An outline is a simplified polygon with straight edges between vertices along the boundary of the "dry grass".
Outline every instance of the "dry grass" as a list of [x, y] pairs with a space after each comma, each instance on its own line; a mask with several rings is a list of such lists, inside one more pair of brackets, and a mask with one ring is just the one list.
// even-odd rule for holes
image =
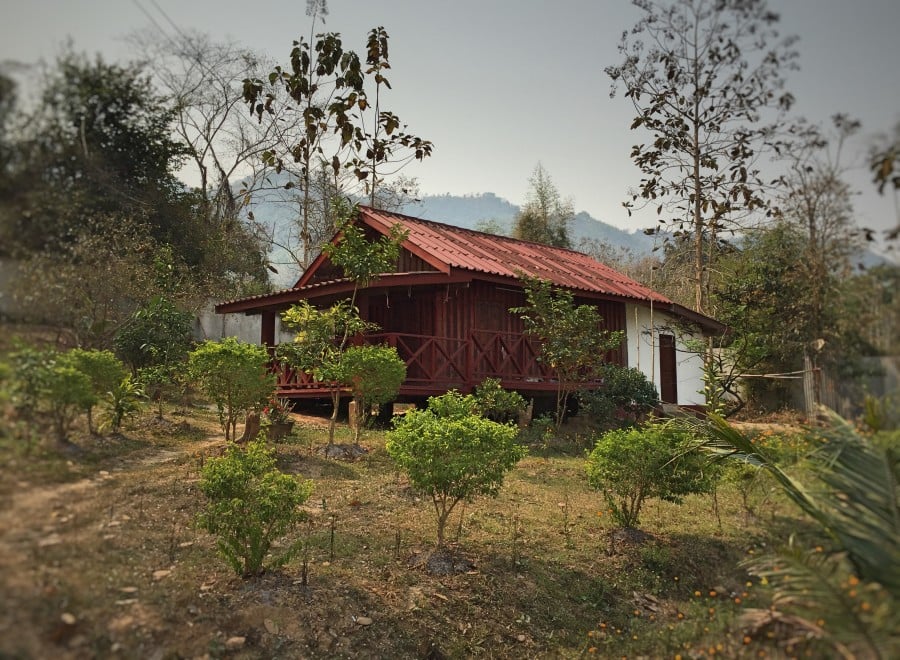
[[[436, 529], [430, 501], [413, 491], [384, 451], [384, 435], [371, 431], [363, 440], [369, 455], [353, 464], [326, 459], [310, 450], [325, 440], [321, 424], [300, 422], [294, 435], [276, 447], [281, 468], [314, 480], [310, 524], [301, 531], [309, 539], [308, 585], [302, 585], [303, 560], [251, 581], [235, 577], [215, 552], [214, 540], [193, 524], [203, 499], [196, 486], [202, 461], [225, 447], [211, 414], [201, 410], [163, 427], [144, 417], [120, 438], [78, 438], [79, 449], [62, 454], [55, 448], [25, 454], [8, 439], [1, 440], [2, 500], [0, 554], [0, 658], [177, 657], [484, 657], [671, 656], [679, 652], [738, 656], [742, 647], [735, 620], [743, 604], [762, 603], [736, 563], [771, 539], [740, 510], [740, 498], [730, 489], [718, 494], [718, 520], [710, 497], [691, 497], [682, 507], [650, 501], [641, 523], [651, 537], [639, 543], [614, 538], [600, 496], [587, 488], [580, 451], [536, 451], [518, 465], [497, 499], [479, 499], [458, 510], [447, 532], [477, 568], [465, 574], [437, 578], [410, 566], [410, 557], [430, 551]], [[787, 513], [785, 506], [771, 501], [760, 509], [768, 517]], [[240, 650], [227, 646], [233, 637], [246, 638]]]

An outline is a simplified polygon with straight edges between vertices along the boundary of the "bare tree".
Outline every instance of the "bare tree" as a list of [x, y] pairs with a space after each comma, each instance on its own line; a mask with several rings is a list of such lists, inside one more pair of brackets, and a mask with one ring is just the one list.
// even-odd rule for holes
[[635, 203], [656, 204], [660, 224], [693, 237], [694, 308], [704, 312], [709, 296], [709, 260], [714, 259], [719, 237], [724, 231], [739, 229], [754, 211], [765, 207], [764, 183], [757, 165], [760, 157], [772, 144], [779, 118], [791, 105], [794, 97], [783, 91], [785, 70], [795, 67], [794, 37], [781, 38], [776, 28], [778, 16], [768, 9], [764, 0], [633, 0], [644, 15], [632, 29], [624, 33], [619, 48], [625, 60], [605, 70], [613, 80], [612, 95], [621, 84], [625, 97], [631, 100], [637, 113], [630, 128], [648, 130], [651, 139], [633, 147], [631, 157], [644, 175], [628, 206], [630, 212]]

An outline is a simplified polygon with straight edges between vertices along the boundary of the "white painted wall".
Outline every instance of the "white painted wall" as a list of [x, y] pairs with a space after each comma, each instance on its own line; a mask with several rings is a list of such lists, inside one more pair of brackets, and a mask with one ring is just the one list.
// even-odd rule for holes
[[675, 319], [669, 315], [656, 309], [652, 311], [646, 307], [627, 304], [626, 309], [626, 321], [628, 366], [640, 369], [659, 390], [660, 374], [658, 336], [660, 332], [664, 334], [674, 334], [676, 338], [676, 354], [677, 396], [679, 405], [705, 405], [702, 356], [687, 352], [684, 345], [685, 339], [691, 339], [675, 329]]
[[260, 344], [261, 332], [261, 317], [257, 315], [248, 316], [242, 313], [232, 314], [216, 314], [214, 310], [214, 303], [210, 302], [197, 315], [195, 331], [196, 338], [200, 340], [207, 339], [215, 340], [227, 337], [235, 337], [241, 341], [256, 344]]

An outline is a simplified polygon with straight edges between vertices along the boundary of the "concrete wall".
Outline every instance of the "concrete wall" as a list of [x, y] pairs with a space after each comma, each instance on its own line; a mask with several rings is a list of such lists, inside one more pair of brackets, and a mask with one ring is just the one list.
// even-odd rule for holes
[[247, 316], [242, 313], [221, 315], [214, 312], [214, 303], [210, 302], [199, 312], [195, 321], [195, 338], [199, 340], [209, 339], [214, 340], [232, 336], [244, 342], [259, 344], [261, 336], [261, 319], [260, 315]]
[[677, 404], [682, 405], [705, 405], [703, 393], [703, 356], [686, 351], [685, 340], [691, 339], [675, 329], [675, 319], [663, 312], [636, 305], [626, 305], [626, 319], [628, 366], [640, 369], [659, 390], [660, 384], [659, 343], [658, 334], [674, 334], [676, 339], [677, 374]]

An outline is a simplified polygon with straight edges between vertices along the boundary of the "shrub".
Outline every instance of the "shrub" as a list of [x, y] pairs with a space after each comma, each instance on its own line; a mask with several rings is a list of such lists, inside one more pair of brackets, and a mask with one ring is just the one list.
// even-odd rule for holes
[[587, 461], [586, 468], [590, 485], [602, 492], [611, 510], [615, 522], [622, 527], [633, 527], [638, 524], [641, 507], [646, 499], [654, 497], [679, 504], [685, 494], [709, 492], [713, 485], [716, 472], [693, 447], [690, 434], [669, 424], [653, 423], [644, 427], [609, 431], [599, 438]]
[[192, 343], [191, 337], [193, 318], [191, 314], [180, 310], [170, 301], [161, 297], [155, 297], [135, 312], [115, 336], [114, 342], [117, 353], [135, 372], [139, 369], [161, 365], [173, 365], [183, 361], [186, 357]]
[[[254, 441], [245, 448], [230, 446], [225, 455], [208, 461], [201, 472], [200, 489], [209, 500], [198, 520], [202, 528], [218, 536], [217, 546], [220, 553], [237, 573], [245, 577], [260, 574], [264, 569], [264, 563], [274, 541], [290, 533], [305, 517], [299, 508], [310, 496], [312, 483], [281, 472], [275, 467], [275, 459], [262, 441]], [[283, 565], [296, 555], [302, 547], [302, 540], [291, 544], [267, 563], [269, 568]]]
[[603, 388], [598, 390], [584, 391], [580, 392], [578, 397], [581, 411], [587, 416], [601, 429], [627, 428], [643, 421], [659, 403], [659, 397], [656, 388], [639, 369], [622, 367], [614, 364], [606, 364], [602, 370]]
[[240, 414], [263, 407], [272, 395], [275, 388], [274, 375], [268, 371], [269, 356], [266, 347], [240, 342], [234, 338], [228, 338], [218, 341], [206, 341], [189, 354], [189, 374], [196, 380], [200, 387], [216, 404], [227, 441], [235, 439], [237, 419]]
[[49, 413], [57, 441], [66, 442], [75, 420], [80, 412], [86, 409], [96, 401], [90, 378], [76, 368], [57, 361], [48, 364], [40, 386], [40, 401]]
[[502, 423], [517, 422], [520, 415], [525, 409], [526, 405], [525, 400], [518, 392], [504, 390], [499, 379], [487, 378], [474, 390], [474, 395], [481, 413], [485, 418]]
[[402, 384], [406, 377], [406, 365], [399, 356], [395, 348], [386, 346], [352, 346], [345, 351], [341, 358], [342, 380], [350, 386], [356, 405], [357, 416], [353, 439], [358, 440], [359, 429], [365, 421], [366, 414], [372, 405], [381, 405], [393, 400], [397, 395]]
[[104, 409], [106, 413], [106, 425], [114, 432], [118, 432], [123, 421], [127, 418], [140, 412], [142, 408], [142, 401], [145, 397], [141, 385], [130, 376], [126, 376], [105, 394]]
[[518, 431], [515, 427], [490, 421], [474, 413], [478, 406], [474, 398], [451, 391], [441, 397], [431, 397], [427, 410], [414, 410], [407, 413], [388, 436], [386, 447], [389, 454], [408, 475], [413, 485], [431, 496], [437, 517], [437, 546], [443, 546], [446, 522], [453, 509], [461, 500], [480, 495], [496, 495], [502, 485], [504, 476], [526, 453], [525, 448], [515, 443]]
[[89, 433], [94, 433], [92, 410], [94, 406], [109, 392], [119, 386], [126, 374], [125, 366], [112, 352], [104, 350], [87, 350], [75, 348], [61, 356], [67, 364], [75, 368], [89, 377], [93, 396], [86, 404], [86, 409]]

